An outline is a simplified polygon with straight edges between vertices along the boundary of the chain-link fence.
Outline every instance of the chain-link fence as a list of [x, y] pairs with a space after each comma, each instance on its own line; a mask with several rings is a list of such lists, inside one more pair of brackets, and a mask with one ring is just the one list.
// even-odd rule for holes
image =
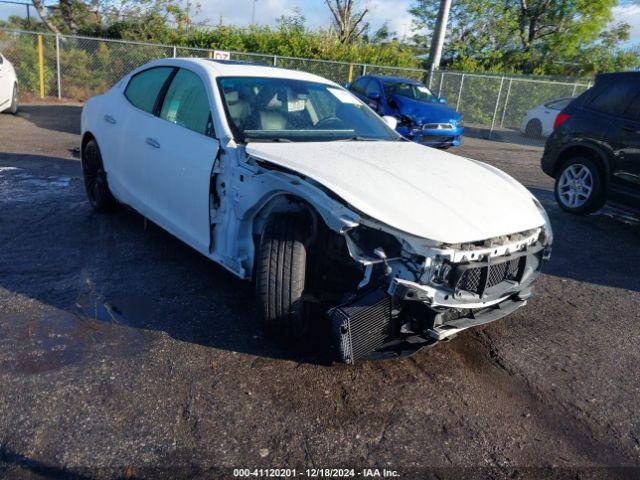
[[499, 76], [443, 71], [438, 71], [430, 75], [428, 81], [433, 91], [439, 96], [445, 97], [449, 103], [463, 114], [465, 122], [494, 128], [518, 128], [527, 111], [532, 108], [555, 99], [578, 96], [591, 86], [591, 82], [564, 82], [518, 77]]
[[[75, 36], [57, 36], [52, 34], [0, 29], [0, 50], [15, 66], [22, 92], [30, 92], [39, 97], [50, 96], [81, 100], [105, 91], [129, 71], [153, 59], [171, 57], [189, 57], [212, 58], [214, 50]], [[520, 77], [497, 76], [445, 71], [430, 72], [426, 70], [298, 58], [253, 53], [231, 52], [231, 59], [239, 61], [305, 71], [325, 77], [342, 84], [365, 74], [396, 76], [425, 81], [438, 96], [445, 97], [450, 105], [461, 112], [467, 124], [485, 127], [491, 132], [497, 128], [517, 128], [528, 109], [554, 99], [578, 95], [591, 86], [585, 82], [562, 82]]]

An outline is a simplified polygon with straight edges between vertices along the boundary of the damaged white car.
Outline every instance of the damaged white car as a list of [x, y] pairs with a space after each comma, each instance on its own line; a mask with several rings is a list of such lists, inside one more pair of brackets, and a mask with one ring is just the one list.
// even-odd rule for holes
[[255, 281], [264, 327], [276, 336], [295, 340], [319, 323], [330, 328], [338, 356], [345, 362], [404, 354], [453, 336], [463, 329], [497, 320], [524, 305], [532, 293], [531, 285], [550, 253], [553, 232], [543, 207], [520, 183], [494, 167], [403, 140], [393, 129], [393, 119], [383, 119], [339, 85], [311, 74], [274, 68], [199, 59], [169, 59], [152, 62], [133, 71], [106, 93], [88, 100], [82, 112], [82, 164], [88, 198], [98, 212], [112, 211], [119, 203], [126, 204], [239, 277]]

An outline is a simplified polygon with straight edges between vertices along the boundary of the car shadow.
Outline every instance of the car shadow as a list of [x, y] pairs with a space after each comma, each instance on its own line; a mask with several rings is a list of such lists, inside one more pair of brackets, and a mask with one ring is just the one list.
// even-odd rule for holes
[[60, 132], [75, 134], [80, 134], [80, 117], [83, 106], [75, 105], [67, 105], [49, 104], [45, 105], [31, 104], [20, 105], [17, 115], [25, 119], [40, 128]]
[[[15, 305], [29, 304], [31, 300], [49, 307], [42, 323], [66, 329], [73, 325], [71, 338], [78, 342], [88, 341], [96, 336], [82, 334], [100, 324], [109, 326], [104, 333], [120, 336], [128, 330], [132, 337], [131, 349], [139, 345], [137, 329], [164, 332], [176, 340], [232, 351], [305, 363], [329, 364], [331, 359], [320, 345], [328, 343], [326, 337], [314, 336], [310, 343], [297, 343], [294, 348], [272, 341], [259, 327], [252, 283], [240, 279], [132, 210], [124, 208], [110, 215], [95, 214], [86, 200], [79, 161], [60, 158], [0, 153], [0, 184], [8, 186], [0, 195], [0, 238], [0, 302], [3, 289], [16, 298]], [[90, 350], [89, 346], [77, 345], [80, 350]], [[48, 334], [45, 328], [42, 333], [45, 343]], [[37, 365], [24, 367], [36, 369], [45, 367]]]
[[475, 138], [495, 141], [500, 142], [516, 144], [524, 146], [539, 147], [544, 147], [546, 139], [542, 137], [538, 138], [529, 137], [522, 134], [519, 130], [502, 128], [497, 128], [491, 131], [490, 127], [478, 125], [466, 125], [465, 127], [464, 136]]
[[[553, 192], [533, 188], [529, 190], [540, 200], [548, 213], [554, 233], [554, 241], [551, 261], [544, 266], [543, 272], [550, 275], [583, 282], [640, 292], [640, 276], [636, 275], [631, 266], [640, 264], [640, 215], [635, 212], [621, 210], [607, 206], [594, 214], [583, 216], [572, 215], [562, 210], [556, 203]], [[637, 222], [632, 219], [637, 218]]]
[[[0, 476], [7, 475], [7, 478], [34, 478], [55, 479], [82, 480], [94, 478], [94, 476], [74, 472], [68, 469], [32, 459], [10, 450], [4, 446], [0, 446]], [[116, 473], [124, 474], [125, 470]]]

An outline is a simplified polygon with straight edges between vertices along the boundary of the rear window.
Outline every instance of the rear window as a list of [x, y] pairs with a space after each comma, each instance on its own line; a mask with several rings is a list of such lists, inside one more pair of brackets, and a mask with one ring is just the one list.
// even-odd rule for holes
[[357, 80], [353, 84], [351, 88], [352, 91], [362, 94], [364, 94], [366, 86], [370, 79], [366, 77], [362, 77]]
[[133, 76], [127, 86], [124, 93], [127, 99], [136, 107], [147, 112], [153, 113], [154, 106], [159, 93], [164, 84], [173, 71], [174, 67], [155, 67], [144, 71]]
[[610, 81], [600, 87], [599, 91], [595, 91], [587, 107], [593, 110], [612, 115], [621, 116], [627, 116], [627, 112], [629, 105], [629, 101], [635, 97], [640, 93], [640, 82], [629, 79], [624, 79], [617, 81]]
[[565, 98], [559, 100], [553, 101], [546, 104], [545, 105], [547, 108], [555, 110], [562, 110], [574, 99], [572, 98]]

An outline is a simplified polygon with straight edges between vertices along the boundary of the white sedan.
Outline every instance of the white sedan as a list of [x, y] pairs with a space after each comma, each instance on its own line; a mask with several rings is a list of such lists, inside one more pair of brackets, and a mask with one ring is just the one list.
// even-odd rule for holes
[[18, 81], [12, 64], [0, 53], [0, 112], [16, 113], [18, 108]]
[[495, 167], [406, 141], [393, 130], [391, 120], [384, 120], [344, 88], [319, 76], [283, 69], [200, 59], [169, 59], [150, 62], [125, 77], [106, 93], [88, 100], [83, 110], [81, 156], [88, 199], [97, 212], [108, 212], [125, 203], [242, 279], [255, 281], [263, 326], [278, 337], [296, 339], [310, 332], [330, 331], [341, 360], [349, 362], [365, 357], [401, 355], [452, 336], [463, 329], [493, 321], [524, 305], [531, 294], [531, 287], [550, 251], [553, 233], [542, 205], [519, 183]]
[[562, 110], [573, 100], [572, 96], [551, 101], [537, 106], [527, 111], [521, 123], [520, 132], [529, 137], [536, 138], [549, 136], [553, 131], [554, 122], [558, 114]]

